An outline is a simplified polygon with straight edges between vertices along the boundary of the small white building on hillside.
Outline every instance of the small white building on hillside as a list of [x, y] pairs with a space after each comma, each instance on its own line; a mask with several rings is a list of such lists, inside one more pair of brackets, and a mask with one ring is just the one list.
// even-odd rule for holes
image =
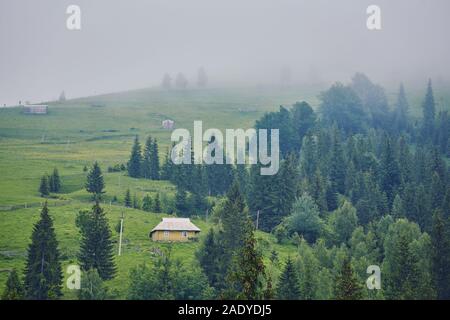
[[173, 129], [174, 125], [175, 122], [172, 120], [167, 119], [162, 121], [162, 127], [165, 129]]
[[25, 105], [24, 104], [23, 109], [24, 114], [47, 114], [48, 112], [48, 105]]

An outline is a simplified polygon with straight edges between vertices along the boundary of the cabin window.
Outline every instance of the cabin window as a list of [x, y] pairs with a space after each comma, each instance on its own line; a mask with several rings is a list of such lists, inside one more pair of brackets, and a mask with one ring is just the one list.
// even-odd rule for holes
[[164, 237], [167, 238], [169, 237], [169, 231], [164, 231]]
[[187, 237], [187, 232], [186, 231], [182, 231], [181, 233], [182, 237]]

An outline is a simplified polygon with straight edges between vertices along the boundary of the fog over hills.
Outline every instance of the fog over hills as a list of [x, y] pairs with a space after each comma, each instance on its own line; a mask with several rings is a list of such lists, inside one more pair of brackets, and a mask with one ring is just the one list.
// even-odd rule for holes
[[[96, 0], [57, 1], [1, 0], [0, 5], [0, 104], [15, 104], [18, 100], [35, 102], [56, 99], [61, 91], [65, 90], [68, 98], [132, 89], [158, 86], [164, 73], [169, 72], [173, 78], [179, 72], [183, 72], [191, 83], [195, 84], [198, 67], [203, 66], [208, 74], [210, 86], [237, 86], [278, 85], [280, 68], [287, 67], [292, 71], [292, 81], [298, 85], [315, 82], [347, 81], [355, 71], [363, 71], [377, 82], [397, 87], [399, 80], [411, 85], [418, 81], [423, 88], [426, 78], [431, 77], [438, 82], [448, 80], [450, 73], [450, 45], [448, 41], [450, 2], [446, 0], [421, 1], [417, 0], [370, 0], [245, 0], [212, 1], [208, 0], [142, 0], [120, 1]], [[381, 8], [382, 30], [369, 31], [366, 26], [366, 8], [374, 3]], [[81, 30], [69, 31], [66, 27], [66, 8], [74, 3], [81, 8]]]

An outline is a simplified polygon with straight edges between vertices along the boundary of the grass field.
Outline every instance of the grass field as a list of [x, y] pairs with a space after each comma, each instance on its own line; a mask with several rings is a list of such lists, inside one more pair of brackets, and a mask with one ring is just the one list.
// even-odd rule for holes
[[[145, 212], [110, 204], [109, 200], [115, 195], [121, 201], [127, 188], [141, 199], [145, 193], [174, 194], [174, 188], [168, 181], [152, 181], [130, 178], [121, 173], [106, 173], [107, 166], [127, 162], [134, 136], [139, 135], [142, 143], [148, 135], [158, 138], [162, 160], [170, 141], [170, 132], [161, 128], [161, 121], [166, 118], [173, 119], [178, 127], [190, 129], [194, 120], [202, 120], [205, 128], [248, 128], [267, 111], [276, 110], [279, 105], [290, 105], [297, 101], [306, 100], [314, 106], [318, 104], [317, 95], [324, 88], [312, 87], [310, 88], [283, 90], [277, 89], [215, 89], [180, 92], [164, 92], [150, 89], [71, 100], [61, 103], [49, 103], [49, 115], [24, 115], [20, 108], [0, 109], [0, 292], [2, 292], [9, 269], [16, 268], [22, 272], [33, 224], [38, 220], [39, 208], [43, 200], [37, 191], [40, 177], [57, 167], [61, 176], [63, 187], [62, 193], [49, 200], [50, 207], [65, 266], [76, 262], [80, 238], [75, 222], [77, 211], [91, 208], [90, 198], [84, 188], [86, 174], [82, 168], [98, 160], [105, 175], [106, 193], [104, 205], [112, 230], [118, 221], [121, 213], [125, 212], [125, 225], [123, 255], [116, 258], [118, 269], [117, 277], [107, 283], [111, 290], [117, 292], [117, 298], [126, 298], [129, 270], [142, 262], [150, 263], [155, 258], [151, 248], [167, 246], [149, 241], [148, 232], [166, 215]], [[297, 250], [293, 245], [277, 245], [272, 235], [258, 232], [257, 236], [263, 243], [265, 258], [275, 248], [283, 258]], [[187, 264], [194, 263], [194, 253], [198, 248], [200, 242], [173, 244], [173, 255]], [[410, 98], [414, 114], [418, 113], [422, 91]], [[206, 221], [194, 219], [204, 235], [211, 224]], [[75, 298], [74, 292], [64, 289], [65, 298]], [[114, 236], [118, 239], [118, 235], [113, 231]]]
[[[167, 246], [151, 242], [148, 237], [149, 231], [166, 215], [150, 213], [109, 204], [109, 200], [116, 195], [121, 201], [127, 188], [140, 199], [147, 193], [152, 195], [156, 192], [170, 195], [174, 193], [174, 187], [168, 181], [153, 181], [129, 178], [122, 173], [106, 173], [106, 167], [119, 163], [126, 163], [134, 136], [138, 134], [142, 142], [149, 134], [158, 139], [162, 159], [170, 142], [170, 132], [161, 128], [161, 120], [168, 118], [175, 120], [176, 127], [191, 128], [194, 120], [202, 120], [205, 127], [228, 128], [248, 128], [266, 111], [275, 110], [281, 104], [290, 104], [301, 99], [314, 100], [315, 92], [310, 90], [310, 95], [298, 95], [297, 91], [229, 90], [212, 90], [172, 92], [145, 90], [72, 100], [62, 103], [49, 103], [49, 115], [24, 115], [20, 108], [0, 109], [0, 191], [0, 227], [3, 231], [0, 237], [0, 293], [3, 289], [9, 269], [15, 268], [22, 270], [33, 225], [39, 217], [39, 208], [44, 199], [40, 197], [37, 190], [40, 177], [58, 167], [63, 185], [62, 192], [50, 200], [50, 212], [53, 218], [65, 266], [76, 262], [80, 236], [75, 225], [75, 218], [78, 210], [91, 208], [89, 195], [83, 188], [86, 177], [83, 167], [98, 160], [104, 172], [106, 191], [104, 206], [113, 230], [123, 210], [126, 215], [123, 254], [116, 258], [118, 269], [117, 277], [109, 282], [108, 286], [121, 298], [125, 298], [129, 271], [133, 267], [143, 262], [152, 262], [152, 248]], [[173, 245], [173, 255], [187, 264], [194, 263], [194, 253], [198, 248], [199, 242]], [[258, 237], [265, 240], [265, 254], [269, 255], [274, 247], [284, 256], [293, 251], [293, 247], [276, 245], [272, 235], [258, 233]], [[210, 226], [207, 221], [193, 220], [205, 233]], [[65, 298], [75, 298], [74, 293], [64, 289]]]

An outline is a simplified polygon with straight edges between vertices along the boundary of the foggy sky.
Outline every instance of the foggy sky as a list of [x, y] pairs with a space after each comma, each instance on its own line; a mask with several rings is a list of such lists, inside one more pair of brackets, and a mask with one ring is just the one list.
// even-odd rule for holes
[[[226, 86], [276, 84], [279, 80], [279, 70], [284, 66], [290, 66], [295, 82], [348, 80], [355, 71], [363, 71], [377, 82], [393, 84], [435, 77], [450, 78], [450, 1], [445, 0], [231, 0], [28, 0], [0, 0], [0, 104], [16, 104], [18, 100], [35, 102], [56, 99], [63, 88], [69, 98], [159, 85], [164, 73], [169, 72], [173, 77], [181, 70], [193, 84], [199, 66], [205, 67], [212, 86]], [[66, 7], [71, 4], [80, 5], [82, 14], [82, 31], [70, 31], [66, 29]], [[382, 31], [369, 31], [366, 27], [366, 7], [371, 4], [380, 5], [382, 15]]]

